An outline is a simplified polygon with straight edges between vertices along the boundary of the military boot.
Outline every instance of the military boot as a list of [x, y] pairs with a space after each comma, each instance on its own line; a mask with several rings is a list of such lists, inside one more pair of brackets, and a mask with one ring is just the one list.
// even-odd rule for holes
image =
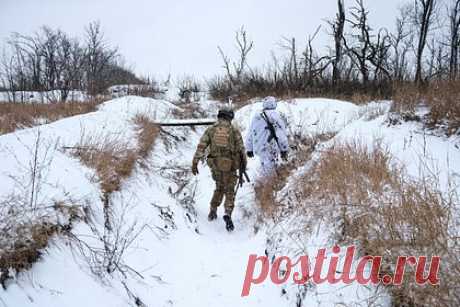
[[230, 216], [228, 215], [224, 215], [223, 218], [226, 224], [226, 230], [230, 232], [234, 230], [234, 225]]
[[208, 221], [212, 221], [216, 219], [217, 217], [217, 215], [216, 210], [211, 209], [208, 215]]

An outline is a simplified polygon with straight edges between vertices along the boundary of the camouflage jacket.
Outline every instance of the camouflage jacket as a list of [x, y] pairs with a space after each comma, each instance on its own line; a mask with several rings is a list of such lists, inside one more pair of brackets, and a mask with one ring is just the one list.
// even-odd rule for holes
[[208, 164], [212, 167], [212, 160], [220, 158], [228, 158], [235, 161], [234, 166], [235, 169], [239, 168], [240, 159], [243, 159], [242, 163], [246, 164], [246, 159], [244, 143], [240, 131], [232, 125], [230, 121], [219, 119], [215, 124], [207, 129], [201, 138], [194, 156], [194, 160], [197, 161], [203, 159], [206, 154], [206, 150], [209, 149], [209, 152], [207, 156], [208, 160]]

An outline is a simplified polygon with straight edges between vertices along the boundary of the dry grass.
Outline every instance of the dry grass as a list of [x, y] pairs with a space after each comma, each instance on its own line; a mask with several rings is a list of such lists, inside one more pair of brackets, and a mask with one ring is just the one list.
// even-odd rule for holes
[[426, 96], [426, 103], [431, 107], [429, 115], [429, 125], [436, 126], [446, 124], [447, 132], [450, 135], [458, 132], [460, 127], [460, 81], [446, 81], [444, 82], [436, 82], [431, 85]]
[[103, 196], [104, 227], [109, 231], [113, 230], [113, 221], [111, 209], [111, 194], [120, 190], [123, 180], [130, 177], [137, 163], [144, 168], [148, 168], [147, 158], [149, 153], [153, 147], [159, 131], [158, 127], [150, 121], [147, 115], [138, 114], [132, 119], [137, 129], [137, 145], [134, 149], [130, 144], [128, 140], [115, 136], [91, 135], [83, 135], [79, 144], [71, 149], [75, 149], [72, 154], [78, 158], [87, 166], [95, 170], [100, 183], [100, 186]]
[[460, 123], [460, 81], [438, 81], [422, 86], [417, 86], [413, 84], [402, 84], [395, 86], [392, 111], [398, 114], [401, 114], [404, 120], [422, 120], [415, 114], [418, 106], [422, 105], [429, 107], [430, 110], [424, 121], [427, 126], [433, 128], [443, 128], [448, 135], [459, 133]]
[[138, 156], [136, 150], [130, 149], [130, 145], [125, 141], [119, 138], [108, 136], [87, 135], [83, 136], [79, 144], [73, 148], [74, 150], [73, 155], [77, 157], [88, 167], [95, 169], [101, 183], [101, 190], [105, 193], [111, 193], [120, 189], [122, 179], [129, 177], [133, 169]]
[[40, 207], [30, 212], [29, 207], [24, 207], [17, 200], [1, 202], [2, 216], [0, 219], [0, 230], [2, 234], [0, 241], [0, 283], [5, 290], [7, 286], [6, 281], [12, 277], [12, 273], [15, 274], [30, 269], [34, 263], [40, 259], [43, 251], [49, 244], [50, 239], [55, 235], [66, 232], [71, 230], [74, 221], [82, 219], [85, 215], [81, 206], [73, 205], [70, 206], [62, 202], [54, 204], [53, 208], [44, 208]]
[[319, 220], [334, 226], [336, 220], [341, 220], [336, 240], [343, 244], [359, 244], [362, 254], [382, 255], [388, 265], [382, 273], [394, 270], [391, 266], [399, 255], [441, 255], [443, 260], [440, 274], [441, 278], [441, 286], [417, 286], [411, 277], [406, 277], [403, 286], [391, 288], [395, 306], [403, 306], [407, 302], [411, 306], [457, 306], [460, 302], [458, 295], [451, 295], [459, 291], [458, 280], [460, 254], [450, 248], [456, 240], [449, 233], [449, 225], [453, 224], [452, 215], [455, 204], [454, 199], [445, 199], [433, 185], [433, 178], [417, 181], [409, 178], [402, 167], [393, 162], [390, 153], [377, 142], [372, 147], [357, 142], [334, 145], [322, 153], [321, 158], [314, 162], [309, 171], [299, 178], [295, 191], [296, 206], [283, 206], [284, 210], [305, 217], [305, 225], [299, 228], [299, 232], [308, 232], [311, 224], [317, 224]]
[[29, 127], [45, 122], [46, 123], [52, 122], [63, 118], [91, 112], [95, 111], [97, 106], [102, 102], [98, 100], [86, 102], [69, 102], [63, 103], [59, 102], [46, 104], [33, 104], [11, 103], [0, 103], [0, 135], [3, 134], [12, 132], [18, 129]]
[[291, 173], [311, 159], [311, 155], [319, 144], [333, 138], [335, 134], [331, 133], [325, 133], [316, 135], [300, 137], [301, 136], [296, 136], [296, 142], [297, 146], [294, 150], [295, 157], [287, 162], [289, 163], [282, 164], [278, 167], [276, 173], [269, 177], [260, 179], [255, 185], [256, 202], [260, 210], [262, 217], [267, 218], [275, 218], [280, 212], [281, 207], [276, 195], [284, 186]]
[[17, 272], [21, 272], [30, 268], [41, 256], [41, 250], [48, 246], [48, 242], [51, 236], [58, 232], [59, 227], [56, 225], [46, 223], [25, 225], [21, 231], [30, 233], [30, 238], [19, 237], [11, 244], [11, 248], [3, 249], [0, 253], [0, 283], [5, 290], [6, 288], [5, 282], [9, 277], [9, 269], [13, 269]]
[[393, 100], [392, 111], [399, 114], [405, 115], [412, 116], [414, 115], [417, 107], [423, 100], [423, 92], [421, 92], [421, 88], [416, 85], [412, 83], [402, 83], [395, 86], [393, 94]]
[[[4, 234], [0, 241], [0, 283], [6, 289], [6, 282], [10, 277], [10, 269], [19, 272], [29, 269], [35, 262], [39, 260], [43, 249], [47, 247], [52, 236], [59, 233], [69, 231], [72, 227], [72, 222], [77, 219], [83, 219], [85, 215], [80, 206], [68, 206], [63, 203], [56, 203], [51, 207], [42, 208], [39, 206], [33, 210], [18, 203], [20, 201], [15, 198], [0, 204], [0, 231]], [[133, 120], [136, 125], [138, 141], [137, 148], [130, 148], [129, 144], [118, 137], [114, 137], [95, 135], [83, 135], [78, 146], [72, 147], [72, 154], [77, 157], [86, 165], [96, 170], [104, 197], [105, 227], [111, 227], [109, 204], [110, 193], [120, 190], [123, 179], [130, 176], [137, 162], [143, 162], [148, 156], [154, 145], [159, 129], [144, 115], [138, 115]], [[58, 222], [65, 221], [65, 224], [56, 222], [56, 216], [60, 217]]]
[[[101, 183], [101, 189], [105, 194], [109, 194], [120, 189], [122, 181], [130, 176], [137, 162], [141, 162], [146, 158], [153, 147], [159, 131], [158, 127], [145, 115], [137, 114], [133, 120], [137, 127], [137, 135], [138, 143], [136, 148], [132, 148], [128, 141], [115, 136], [88, 135], [82, 136], [81, 140], [77, 146], [73, 147], [73, 155], [79, 158], [88, 167], [95, 169]], [[144, 162], [142, 165], [147, 166]]]
[[150, 120], [148, 116], [141, 114], [137, 114], [134, 119], [134, 123], [137, 125], [138, 133], [138, 146], [137, 153], [139, 157], [145, 159], [153, 148], [155, 142], [159, 132], [159, 127]]
[[[373, 193], [381, 193], [385, 184], [392, 180], [392, 173], [388, 166], [390, 162], [389, 155], [378, 146], [374, 147], [370, 152], [366, 146], [357, 143], [339, 144], [327, 149], [322, 154], [322, 158], [314, 167], [312, 171], [316, 176], [313, 178], [302, 178], [302, 180], [314, 180], [314, 185], [307, 183], [301, 185], [302, 191], [305, 195], [312, 195], [330, 202], [345, 204], [354, 203], [352, 200], [364, 198], [368, 193], [369, 189]], [[366, 184], [362, 184], [364, 180]], [[317, 190], [313, 190], [316, 186]]]

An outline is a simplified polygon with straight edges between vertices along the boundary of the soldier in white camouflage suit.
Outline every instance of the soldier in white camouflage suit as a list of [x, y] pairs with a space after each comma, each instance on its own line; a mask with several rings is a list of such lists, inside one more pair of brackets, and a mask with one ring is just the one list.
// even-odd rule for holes
[[285, 120], [276, 109], [277, 105], [277, 100], [273, 97], [266, 97], [263, 101], [263, 110], [255, 115], [252, 120], [249, 131], [247, 135], [246, 142], [247, 156], [251, 158], [255, 155], [259, 157], [261, 165], [260, 172], [262, 176], [266, 177], [271, 175], [276, 171], [276, 167], [279, 162], [279, 156], [284, 160], [287, 160], [288, 149], [289, 147], [288, 142], [287, 125]]

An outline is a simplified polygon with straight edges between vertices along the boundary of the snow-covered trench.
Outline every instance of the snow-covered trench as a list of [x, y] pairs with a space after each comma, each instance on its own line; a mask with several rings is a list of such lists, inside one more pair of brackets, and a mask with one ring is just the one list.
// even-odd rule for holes
[[[206, 220], [214, 185], [208, 169], [200, 164], [200, 173], [196, 178], [189, 173], [191, 158], [204, 129], [176, 128], [164, 128], [148, 160], [149, 168], [138, 167], [129, 179], [123, 182], [121, 190], [112, 195], [116, 234], [116, 238], [128, 238], [129, 243], [121, 256], [119, 271], [99, 276], [94, 275], [94, 263], [65, 238], [55, 238], [39, 262], [30, 270], [17, 276], [6, 290], [0, 290], [0, 306], [251, 306], [296, 306], [298, 289], [274, 285], [269, 280], [251, 288], [250, 296], [240, 297], [249, 254], [265, 255], [268, 235], [265, 229], [254, 232], [255, 211], [253, 184], [246, 184], [238, 193], [234, 218], [236, 229], [232, 234], [226, 233], [220, 210], [219, 219], [211, 223]], [[78, 161], [58, 148], [77, 144], [83, 133], [121, 135], [128, 140], [135, 140], [131, 118], [138, 113], [148, 113], [153, 119], [160, 120], [171, 118], [171, 113], [176, 107], [164, 101], [135, 97], [127, 97], [107, 102], [97, 112], [66, 119], [47, 125], [21, 131], [0, 137], [0, 152], [2, 164], [0, 195], [6, 196], [12, 193], [27, 193], [27, 188], [12, 179], [12, 174], [17, 177], [23, 172], [33, 153], [30, 149], [40, 131], [43, 142], [53, 150], [52, 160], [46, 163], [47, 169], [43, 187], [40, 192], [40, 202], [45, 204], [60, 199], [72, 199], [79, 203], [91, 206], [97, 231], [103, 231], [101, 192], [94, 178], [94, 171], [82, 166]], [[382, 127], [387, 111], [385, 104], [376, 107], [384, 109], [383, 114], [372, 120], [366, 119], [367, 111], [350, 103], [323, 99], [301, 99], [281, 104], [280, 109], [290, 119], [292, 132], [308, 133], [338, 132], [340, 137], [355, 136], [358, 128], [370, 140], [377, 131], [384, 131], [390, 140], [393, 136], [391, 128]], [[332, 286], [325, 285], [307, 293], [302, 306], [333, 306], [340, 303], [350, 305], [364, 302], [374, 290], [354, 285], [346, 287], [340, 284]], [[102, 244], [94, 235], [94, 230], [82, 221], [71, 231], [77, 238], [96, 248], [101, 248]], [[260, 108], [260, 104], [252, 104], [238, 111], [235, 121], [245, 134], [251, 115]], [[327, 243], [327, 234], [321, 233], [310, 242], [313, 250]], [[451, 150], [451, 140], [436, 140], [439, 144], [437, 151]], [[256, 176], [257, 160], [250, 160], [248, 173], [253, 180]], [[449, 156], [457, 162], [460, 155], [449, 151]], [[395, 153], [402, 148], [396, 146]]]

